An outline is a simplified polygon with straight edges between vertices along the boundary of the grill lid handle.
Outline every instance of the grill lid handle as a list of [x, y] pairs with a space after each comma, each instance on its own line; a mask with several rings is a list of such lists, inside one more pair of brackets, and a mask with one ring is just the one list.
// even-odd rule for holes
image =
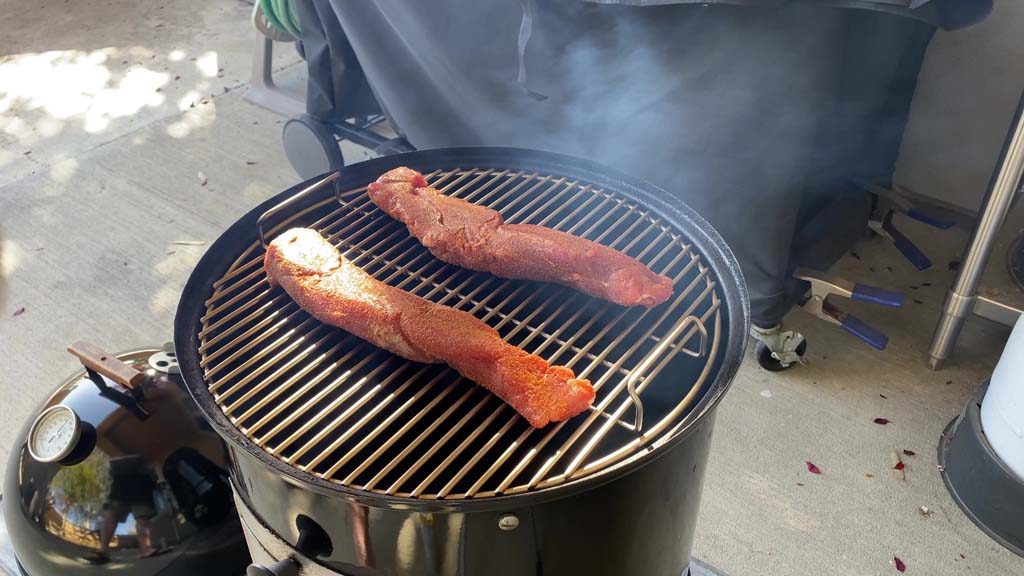
[[94, 371], [129, 389], [135, 389], [147, 378], [145, 374], [129, 366], [120, 360], [114, 355], [106, 352], [93, 344], [83, 341], [78, 341], [68, 347], [67, 351], [79, 358], [86, 369]]

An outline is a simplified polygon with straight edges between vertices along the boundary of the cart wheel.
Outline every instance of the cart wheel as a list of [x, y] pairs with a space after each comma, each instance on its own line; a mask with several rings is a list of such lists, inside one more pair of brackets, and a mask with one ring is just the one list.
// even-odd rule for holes
[[[791, 368], [798, 363], [794, 363], [784, 366], [780, 361], [773, 357], [770, 349], [762, 342], [758, 341], [755, 345], [755, 353], [760, 366], [765, 369], [772, 372], [779, 372]], [[807, 348], [807, 341], [803, 340], [794, 351], [801, 357], [805, 355]]]
[[283, 145], [287, 159], [301, 178], [308, 179], [344, 166], [344, 160], [338, 142], [328, 125], [304, 114], [291, 119], [285, 123], [282, 134]]

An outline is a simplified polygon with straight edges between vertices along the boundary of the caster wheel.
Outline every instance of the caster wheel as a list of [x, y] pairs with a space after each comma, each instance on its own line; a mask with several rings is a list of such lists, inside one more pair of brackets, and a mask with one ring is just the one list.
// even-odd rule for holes
[[289, 162], [302, 179], [307, 179], [344, 167], [344, 160], [337, 140], [328, 125], [305, 114], [291, 119], [285, 123], [282, 133], [282, 140], [286, 156]]
[[[755, 352], [758, 362], [762, 368], [772, 372], [779, 372], [791, 368], [798, 363], [794, 363], [787, 365], [783, 365], [780, 361], [773, 357], [770, 349], [762, 342], [758, 341], [755, 345]], [[807, 341], [803, 340], [794, 351], [801, 357], [805, 355], [807, 348]]]

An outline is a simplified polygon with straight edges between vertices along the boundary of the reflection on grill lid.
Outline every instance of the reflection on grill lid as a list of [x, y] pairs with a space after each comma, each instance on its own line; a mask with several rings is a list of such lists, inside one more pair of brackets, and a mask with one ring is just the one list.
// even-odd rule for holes
[[263, 246], [255, 241], [214, 284], [214, 294], [207, 300], [198, 339], [204, 379], [216, 403], [240, 433], [281, 461], [302, 471], [354, 489], [395, 496], [428, 499], [480, 498], [539, 490], [601, 473], [613, 465], [643, 457], [672, 435], [700, 395], [717, 363], [725, 321], [715, 277], [683, 234], [634, 201], [580, 181], [543, 173], [473, 168], [430, 173], [427, 180], [442, 192], [497, 209], [507, 222], [545, 225], [612, 246], [675, 280], [673, 299], [655, 309], [623, 308], [559, 286], [499, 278], [441, 262], [368, 200], [364, 188], [340, 190], [332, 177], [306, 192], [319, 200], [306, 209], [275, 219], [266, 239], [295, 225], [316, 228], [350, 259], [378, 279], [425, 298], [472, 313], [496, 329], [505, 340], [591, 380], [598, 392], [593, 407], [571, 420], [535, 430], [495, 396], [444, 366], [411, 363], [308, 316], [281, 289], [269, 287], [262, 269]]

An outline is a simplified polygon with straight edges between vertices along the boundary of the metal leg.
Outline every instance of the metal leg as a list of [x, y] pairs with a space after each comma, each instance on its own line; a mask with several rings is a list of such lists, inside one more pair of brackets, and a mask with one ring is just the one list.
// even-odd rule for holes
[[273, 81], [272, 74], [273, 40], [260, 36], [258, 45], [254, 54], [252, 74], [250, 82], [252, 86], [271, 89], [276, 87]]
[[996, 237], [1009, 209], [1024, 168], [1024, 94], [1023, 92], [1010, 131], [1007, 137], [999, 163], [991, 181], [969, 244], [961, 261], [959, 273], [947, 296], [943, 314], [936, 327], [930, 348], [928, 364], [931, 369], [936, 370], [940, 368], [954, 346], [967, 315], [971, 313], [975, 304], [977, 286], [987, 263]]
[[293, 117], [305, 112], [305, 103], [301, 98], [282, 89], [275, 84], [272, 75], [272, 58], [274, 41], [261, 35], [258, 40], [259, 43], [254, 54], [252, 74], [249, 87], [246, 93], [246, 99], [255, 104], [286, 116]]

